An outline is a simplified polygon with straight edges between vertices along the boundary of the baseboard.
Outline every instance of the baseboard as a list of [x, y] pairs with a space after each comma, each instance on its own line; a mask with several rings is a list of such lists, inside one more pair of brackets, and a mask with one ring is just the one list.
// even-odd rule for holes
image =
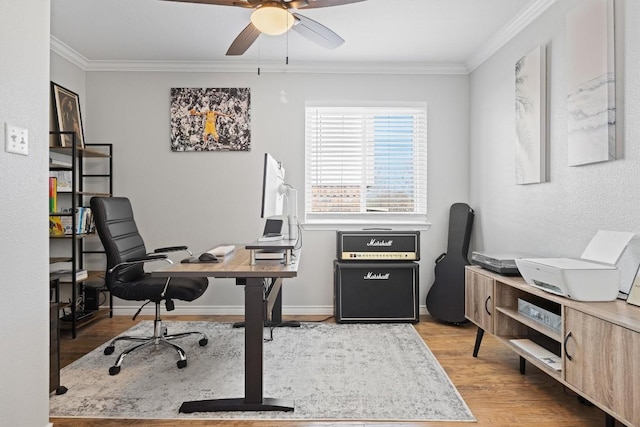
[[[244, 315], [244, 306], [204, 306], [184, 305], [186, 306], [176, 307], [169, 315], [229, 315], [240, 316]], [[331, 315], [335, 312], [333, 306], [283, 306], [283, 315], [287, 316], [304, 315]], [[114, 306], [114, 315], [132, 315], [136, 313], [139, 307], [137, 306]], [[142, 309], [141, 314], [148, 315], [155, 315], [155, 307], [151, 304]], [[419, 309], [421, 315], [429, 314], [425, 306], [420, 306]]]
[[[244, 315], [244, 306], [202, 306], [184, 305], [186, 306], [177, 307], [168, 314], [173, 315], [231, 315], [240, 316]], [[299, 307], [285, 306], [283, 309], [283, 315], [329, 315], [333, 314], [333, 306], [305, 306]], [[131, 315], [135, 314], [139, 307], [137, 306], [114, 306], [114, 315]], [[141, 314], [148, 315], [155, 315], [155, 307], [151, 304], [142, 310]], [[166, 313], [163, 309], [163, 314]]]

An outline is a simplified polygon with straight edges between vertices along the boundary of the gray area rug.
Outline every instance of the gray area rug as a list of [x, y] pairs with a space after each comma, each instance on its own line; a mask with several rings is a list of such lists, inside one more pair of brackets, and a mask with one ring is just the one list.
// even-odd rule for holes
[[[176, 367], [177, 355], [169, 348], [147, 349], [133, 353], [126, 358], [119, 374], [111, 377], [107, 370], [127, 344], [122, 342], [114, 354], [105, 357], [103, 350], [107, 343], [61, 370], [61, 384], [69, 389], [65, 395], [50, 395], [50, 417], [181, 419], [367, 420], [376, 421], [476, 421], [469, 409], [438, 362], [411, 324], [363, 324], [345, 325], [322, 323], [303, 323], [300, 328], [278, 328], [273, 331], [273, 341], [264, 343], [264, 397], [294, 400], [296, 409], [292, 412], [233, 412], [181, 414], [178, 410], [183, 401], [244, 397], [244, 329], [233, 329], [229, 323], [200, 322], [164, 322], [170, 333], [195, 330], [208, 334], [209, 344], [205, 347], [199, 347], [196, 336], [176, 340], [187, 352], [188, 366], [182, 370]], [[152, 322], [145, 321], [131, 328], [126, 334], [152, 334]], [[265, 328], [265, 337], [269, 337], [269, 330]]]

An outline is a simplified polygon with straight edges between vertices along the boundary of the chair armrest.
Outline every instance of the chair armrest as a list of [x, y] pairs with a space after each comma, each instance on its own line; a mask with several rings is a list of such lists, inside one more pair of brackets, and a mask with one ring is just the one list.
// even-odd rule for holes
[[165, 253], [170, 252], [183, 251], [187, 252], [191, 257], [193, 254], [188, 248], [187, 246], [172, 246], [170, 247], [166, 247], [155, 249], [153, 253]]
[[154, 250], [154, 253], [161, 253], [172, 252], [186, 250], [189, 248], [186, 246], [169, 246], [171, 247], [167, 247], [159, 248]]
[[131, 258], [126, 260], [125, 262], [130, 263], [138, 263], [143, 262], [141, 263], [152, 261], [167, 259], [168, 257], [167, 255], [159, 254], [152, 254], [154, 255], [149, 254], [142, 257]]
[[116, 265], [107, 271], [108, 273], [112, 273], [121, 268], [128, 265], [138, 264], [143, 263], [155, 261], [163, 260], [171, 264], [172, 264], [172, 261], [168, 259], [168, 255], [158, 254], [153, 255], [147, 255], [143, 257], [138, 257], [129, 259]]

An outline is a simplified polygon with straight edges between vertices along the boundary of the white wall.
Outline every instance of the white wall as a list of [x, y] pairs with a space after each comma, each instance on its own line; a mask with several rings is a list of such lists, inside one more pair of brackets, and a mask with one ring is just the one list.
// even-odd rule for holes
[[[617, 1], [619, 37], [617, 41], [624, 57], [623, 78], [618, 80], [626, 99], [621, 104], [623, 112], [619, 117], [624, 123], [624, 156], [619, 160], [577, 167], [567, 167], [567, 95], [565, 18], [568, 11], [577, 4], [579, 0], [560, 0], [506, 46], [471, 74], [471, 200], [477, 214], [473, 248], [496, 252], [516, 251], [541, 256], [564, 256], [579, 257], [591, 237], [600, 229], [640, 232], [638, 189], [640, 185], [640, 30], [640, 1]], [[540, 184], [515, 186], [514, 157], [515, 138], [514, 113], [514, 63], [537, 45], [547, 45], [548, 53], [550, 182]], [[634, 270], [625, 266], [625, 277], [633, 276]]]
[[[433, 226], [423, 233], [420, 287], [420, 300], [423, 307], [427, 291], [433, 281], [433, 264], [436, 257], [446, 250], [449, 206], [454, 202], [468, 202], [468, 77], [463, 75], [384, 75], [277, 73], [190, 73], [145, 72], [86, 72], [86, 88], [68, 88], [86, 94], [86, 103], [82, 107], [87, 142], [110, 142], [114, 144], [114, 194], [132, 198], [138, 224], [149, 248], [173, 244], [186, 244], [196, 252], [208, 249], [220, 243], [252, 241], [261, 233], [264, 222], [259, 217], [263, 154], [268, 151], [285, 164], [289, 182], [299, 190], [299, 210], [302, 214], [304, 179], [304, 104], [306, 100], [428, 101], [429, 139], [429, 194], [428, 199], [429, 219]], [[169, 141], [169, 107], [171, 87], [251, 87], [252, 148], [250, 152], [188, 153], [171, 152]], [[333, 289], [332, 263], [335, 258], [335, 230], [304, 230], [303, 253], [298, 279], [288, 281], [284, 293], [284, 313], [332, 313]], [[243, 294], [231, 280], [216, 280], [208, 292], [196, 302], [182, 305], [183, 310], [211, 313], [241, 313]], [[280, 103], [280, 90], [286, 90], [288, 104]], [[52, 67], [52, 80], [58, 78]]]
[[3, 355], [0, 367], [0, 412], [3, 426], [45, 426], [48, 422], [49, 334], [48, 247], [48, 175], [47, 171], [48, 153], [49, 63], [49, 0], [0, 0], [0, 51], [3, 59], [0, 65], [0, 123], [3, 135], [5, 122], [28, 129], [29, 155], [25, 157], [4, 152], [4, 136], [0, 137], [0, 214], [1, 220], [0, 257], [0, 299], [2, 306], [0, 313], [0, 338]]

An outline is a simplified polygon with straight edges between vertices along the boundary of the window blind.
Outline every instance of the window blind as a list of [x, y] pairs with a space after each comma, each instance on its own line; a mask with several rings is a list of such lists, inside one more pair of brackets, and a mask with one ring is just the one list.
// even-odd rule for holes
[[305, 113], [305, 160], [305, 222], [426, 222], [427, 178], [427, 134], [426, 105], [415, 106], [349, 107], [307, 106]]

